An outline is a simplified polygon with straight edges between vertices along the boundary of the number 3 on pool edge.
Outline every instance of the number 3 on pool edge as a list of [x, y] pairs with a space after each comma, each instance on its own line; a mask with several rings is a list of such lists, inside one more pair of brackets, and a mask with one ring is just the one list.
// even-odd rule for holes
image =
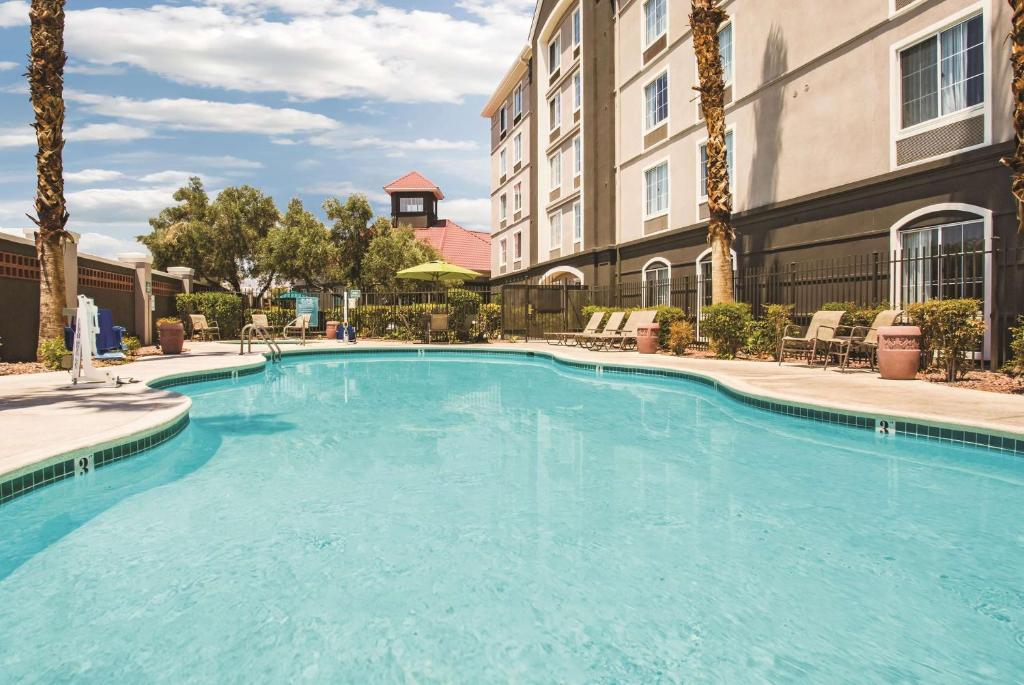
[[876, 423], [876, 431], [879, 435], [888, 436], [892, 434], [892, 422], [886, 419], [879, 419]]

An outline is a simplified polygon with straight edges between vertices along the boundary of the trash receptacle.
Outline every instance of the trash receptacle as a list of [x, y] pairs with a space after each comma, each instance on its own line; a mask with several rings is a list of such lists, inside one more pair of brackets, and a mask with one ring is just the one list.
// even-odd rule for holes
[[920, 365], [921, 349], [921, 331], [919, 327], [913, 326], [890, 326], [878, 328], [878, 348], [877, 353], [879, 370], [881, 378], [891, 380], [915, 380]]
[[325, 336], [327, 340], [332, 340], [336, 338], [338, 329], [340, 322], [336, 321], [326, 321], [326, 327]]
[[639, 326], [637, 329], [637, 349], [640, 354], [655, 354], [659, 346], [659, 333], [660, 327], [657, 323], [651, 325]]

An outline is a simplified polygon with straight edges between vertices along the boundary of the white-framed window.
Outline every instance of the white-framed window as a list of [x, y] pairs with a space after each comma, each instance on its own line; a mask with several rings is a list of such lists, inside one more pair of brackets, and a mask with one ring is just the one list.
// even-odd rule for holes
[[519, 116], [523, 110], [523, 88], [522, 84], [516, 85], [513, 95], [513, 112], [514, 116]]
[[561, 187], [562, 156], [561, 151], [557, 151], [549, 158], [551, 183], [550, 188], [553, 190]]
[[507, 173], [507, 149], [502, 149], [499, 154], [500, 165], [500, 175], [504, 177]]
[[507, 259], [508, 251], [507, 239], [502, 239], [499, 243], [499, 265], [504, 267], [507, 263]]
[[572, 15], [572, 47], [580, 46], [582, 35], [581, 12], [581, 8], [577, 6]]
[[513, 209], [516, 213], [522, 209], [522, 183], [520, 182], [514, 185], [513, 192]]
[[643, 7], [644, 12], [645, 30], [645, 45], [648, 45], [667, 32], [667, 0], [646, 0]]
[[499, 125], [500, 131], [503, 135], [507, 131], [508, 125], [508, 114], [506, 106], [502, 106], [499, 113]]
[[730, 22], [724, 25], [719, 31], [718, 35], [719, 41], [719, 51], [723, 72], [723, 78], [725, 85], [731, 84], [733, 80], [734, 48], [733, 33], [733, 24]]
[[579, 176], [582, 172], [583, 155], [582, 144], [582, 138], [578, 133], [573, 140], [573, 164], [574, 176]]
[[985, 84], [984, 28], [982, 14], [977, 14], [899, 51], [901, 128], [906, 129], [919, 124], [983, 104], [985, 97]]
[[582, 106], [582, 72], [578, 70], [574, 73], [572, 82], [573, 88], [573, 97], [574, 111], [580, 110]]
[[522, 231], [518, 231], [513, 234], [513, 259], [517, 261], [522, 258]]
[[649, 218], [667, 214], [669, 209], [669, 194], [668, 161], [644, 171], [645, 187], [645, 215]]
[[573, 243], [581, 243], [583, 239], [583, 226], [582, 203], [577, 200], [573, 206]]
[[561, 47], [560, 36], [556, 36], [549, 44], [548, 49], [548, 57], [549, 75], [554, 74], [560, 68], [561, 54]]
[[423, 198], [408, 198], [404, 197], [399, 199], [399, 208], [401, 213], [424, 213], [424, 202]]
[[668, 119], [669, 114], [668, 91], [668, 73], [665, 72], [646, 85], [644, 89], [645, 113], [645, 122], [646, 130], [653, 129]]
[[522, 133], [517, 133], [513, 141], [513, 159], [515, 163], [520, 163], [522, 160]]
[[[707, 165], [708, 161], [707, 152], [707, 142], [702, 142], [699, 151], [700, 160], [699, 179], [698, 198], [703, 201], [707, 198]], [[729, 130], [726, 134], [727, 166], [730, 185], [730, 189], [734, 194], [736, 185], [736, 177], [734, 171], [734, 132]]]
[[507, 200], [507, 194], [502, 194], [500, 197], [499, 207], [500, 205], [500, 220], [504, 222], [507, 218], [508, 203]]
[[562, 217], [560, 212], [556, 212], [549, 217], [550, 229], [550, 250], [560, 249], [562, 242]]
[[661, 257], [650, 260], [645, 266], [642, 273], [643, 287], [643, 298], [645, 307], [659, 306], [663, 305], [667, 306], [671, 304], [671, 267], [668, 261]]
[[900, 253], [900, 305], [939, 299], [975, 298], [984, 301], [986, 297], [985, 232], [984, 219], [976, 219], [903, 230], [899, 231]]
[[561, 123], [561, 93], [556, 93], [549, 102], [550, 130], [554, 130], [560, 127]]

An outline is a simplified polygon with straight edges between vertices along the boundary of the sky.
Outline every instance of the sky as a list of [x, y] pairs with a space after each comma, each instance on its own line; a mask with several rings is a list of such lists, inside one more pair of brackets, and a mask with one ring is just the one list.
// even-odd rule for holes
[[[479, 112], [526, 42], [534, 0], [169, 0], [77, 0], [68, 3], [65, 37], [69, 59], [65, 74], [65, 173], [70, 229], [82, 235], [80, 251], [112, 257], [120, 252], [145, 251], [134, 237], [149, 232], [148, 219], [173, 202], [172, 193], [192, 175], [200, 176], [212, 195], [230, 185], [251, 184], [272, 196], [282, 211], [294, 196], [319, 213], [323, 199], [362, 191], [382, 214], [389, 212], [382, 186], [413, 169], [439, 184], [447, 196], [440, 213], [467, 228], [489, 230], [489, 125]], [[25, 72], [29, 2], [0, 0], [0, 231], [17, 233], [29, 226], [35, 187], [35, 141]]]

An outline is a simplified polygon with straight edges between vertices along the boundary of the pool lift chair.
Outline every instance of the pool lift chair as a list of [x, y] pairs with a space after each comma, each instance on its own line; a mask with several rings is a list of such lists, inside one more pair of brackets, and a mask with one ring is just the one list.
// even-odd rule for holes
[[74, 311], [75, 323], [73, 339], [71, 378], [73, 387], [82, 384], [102, 384], [108, 387], [117, 387], [127, 382], [137, 382], [133, 379], [124, 381], [108, 370], [93, 367], [93, 358], [123, 358], [123, 354], [119, 356], [97, 354], [97, 337], [100, 331], [99, 312], [93, 300], [83, 295], [78, 295], [79, 307]]

